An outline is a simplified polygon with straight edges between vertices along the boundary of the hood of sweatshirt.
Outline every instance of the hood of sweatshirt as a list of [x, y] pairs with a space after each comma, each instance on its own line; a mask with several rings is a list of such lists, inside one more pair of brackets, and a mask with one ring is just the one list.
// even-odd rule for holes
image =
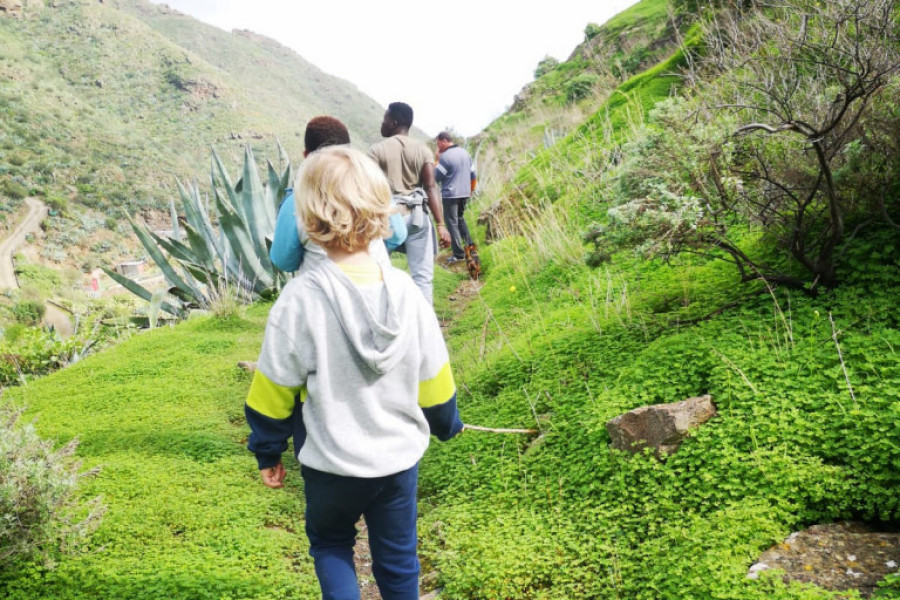
[[401, 317], [404, 313], [404, 283], [392, 268], [379, 265], [383, 276], [383, 288], [379, 294], [377, 286], [358, 286], [330, 260], [324, 260], [306, 274], [310, 283], [324, 292], [348, 342], [361, 361], [380, 374], [391, 370], [404, 358], [411, 333], [410, 327], [405, 326]]

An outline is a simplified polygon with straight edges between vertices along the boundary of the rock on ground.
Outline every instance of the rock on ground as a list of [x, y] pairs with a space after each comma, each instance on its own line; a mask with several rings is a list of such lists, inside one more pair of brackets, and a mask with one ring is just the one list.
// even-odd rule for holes
[[771, 569], [784, 570], [784, 580], [811, 583], [832, 591], [858, 590], [863, 598], [871, 597], [878, 583], [889, 574], [898, 572], [900, 565], [900, 533], [878, 531], [864, 523], [846, 522], [816, 525], [804, 531], [791, 534], [783, 543], [775, 546], [764, 552], [750, 569], [748, 578], [757, 578], [760, 572]]
[[716, 415], [716, 409], [710, 395], [690, 398], [680, 402], [640, 407], [612, 419], [606, 424], [613, 448], [637, 454], [647, 447], [655, 449], [658, 458], [676, 451], [691, 429], [697, 427]]

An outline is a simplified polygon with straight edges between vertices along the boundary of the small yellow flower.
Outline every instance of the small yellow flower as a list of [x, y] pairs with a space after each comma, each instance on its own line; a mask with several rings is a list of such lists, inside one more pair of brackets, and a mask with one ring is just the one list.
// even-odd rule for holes
[[516, 286], [512, 285], [511, 287], [510, 285], [510, 292], [515, 292], [516, 290]]

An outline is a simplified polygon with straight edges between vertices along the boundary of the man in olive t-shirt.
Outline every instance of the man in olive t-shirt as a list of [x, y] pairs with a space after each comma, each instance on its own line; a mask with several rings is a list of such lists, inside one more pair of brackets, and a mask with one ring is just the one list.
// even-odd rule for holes
[[[387, 139], [372, 146], [368, 154], [381, 168], [387, 177], [393, 194], [397, 196], [407, 196], [415, 194], [417, 189], [424, 190], [428, 206], [436, 224], [441, 247], [450, 246], [450, 235], [444, 224], [442, 208], [434, 174], [434, 156], [427, 146], [408, 137], [413, 118], [413, 109], [404, 103], [397, 102], [389, 104], [381, 126], [381, 135]], [[434, 231], [430, 219], [425, 218], [421, 224], [407, 223], [408, 236], [405, 245], [411, 277], [428, 301], [433, 303], [433, 285], [434, 257], [436, 252]]]

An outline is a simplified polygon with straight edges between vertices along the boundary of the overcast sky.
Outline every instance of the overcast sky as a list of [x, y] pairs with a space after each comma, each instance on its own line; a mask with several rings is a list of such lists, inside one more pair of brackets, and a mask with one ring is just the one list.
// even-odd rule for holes
[[511, 105], [516, 94], [532, 79], [535, 67], [546, 54], [564, 61], [582, 40], [587, 23], [603, 23], [638, 0], [553, 0], [538, 4], [492, 0], [391, 0], [387, 2], [356, 0], [167, 0], [153, 0], [226, 30], [248, 29], [275, 39], [327, 73], [348, 80], [383, 106], [400, 100], [413, 106], [416, 125], [432, 136], [447, 126], [468, 137], [479, 132]]

